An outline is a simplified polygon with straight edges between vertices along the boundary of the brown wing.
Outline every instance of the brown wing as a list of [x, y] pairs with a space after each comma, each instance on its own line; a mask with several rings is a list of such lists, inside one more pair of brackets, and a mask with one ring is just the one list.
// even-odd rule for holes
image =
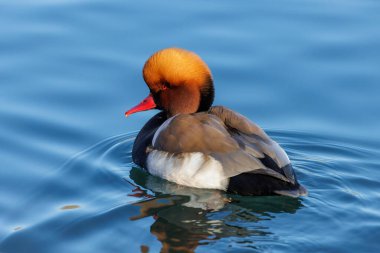
[[262, 161], [273, 160], [279, 169], [289, 163], [286, 153], [273, 141], [268, 137], [262, 129], [243, 116], [224, 107], [217, 106], [212, 108], [207, 112], [191, 114], [180, 114], [173, 117], [166, 121], [157, 131], [153, 140], [153, 148], [171, 153], [196, 152], [201, 152], [211, 156], [222, 163], [226, 177], [232, 177], [242, 173], [251, 172], [269, 175], [289, 182], [289, 179], [277, 171], [267, 167], [268, 163]]
[[172, 153], [193, 152], [201, 152], [206, 154], [217, 153], [221, 153], [228, 154], [228, 153], [239, 149], [239, 144], [231, 137], [224, 124], [217, 116], [206, 113], [198, 113], [194, 114], [183, 114], [175, 115], [164, 123], [157, 131], [152, 143], [154, 149], [156, 149]]
[[231, 110], [225, 107], [219, 106], [215, 106], [210, 108], [209, 113], [217, 116], [221, 119], [230, 130], [233, 137], [248, 148], [252, 148], [253, 150], [257, 151], [260, 158], [266, 155], [272, 158], [280, 168], [285, 166], [290, 163], [290, 162], [284, 150], [275, 142], [257, 125], [242, 115]]
[[265, 167], [253, 170], [250, 172], [264, 174], [276, 177], [284, 181], [288, 181], [294, 184], [296, 180], [295, 177], [294, 172], [291, 168], [289, 159], [285, 151], [274, 141], [257, 125], [242, 115], [222, 106], [215, 106], [210, 108], [209, 113], [218, 116], [230, 130], [229, 131], [234, 139], [239, 142], [242, 150], [260, 160]]

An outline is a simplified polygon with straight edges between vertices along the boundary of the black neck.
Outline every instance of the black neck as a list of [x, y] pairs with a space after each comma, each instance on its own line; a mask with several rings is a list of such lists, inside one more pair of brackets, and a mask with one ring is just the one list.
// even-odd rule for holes
[[210, 108], [212, 104], [214, 99], [214, 95], [215, 91], [214, 90], [213, 81], [211, 77], [209, 77], [209, 78], [203, 86], [200, 91], [200, 103], [198, 108], [198, 112], [205, 111], [206, 111]]

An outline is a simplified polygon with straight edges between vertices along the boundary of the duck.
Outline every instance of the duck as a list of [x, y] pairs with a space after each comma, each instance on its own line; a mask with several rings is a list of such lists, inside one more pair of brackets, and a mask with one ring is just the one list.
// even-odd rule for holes
[[262, 128], [244, 116], [224, 106], [213, 106], [215, 89], [212, 74], [207, 64], [194, 52], [179, 48], [167, 48], [155, 52], [145, 63], [143, 69], [143, 78], [149, 89], [149, 95], [137, 105], [124, 113], [126, 117], [138, 112], [155, 109], [161, 110], [144, 125], [135, 138], [132, 150], [132, 159], [134, 163], [153, 175], [174, 183], [189, 187], [220, 190], [232, 194], [254, 196], [281, 195], [296, 197], [307, 195], [307, 190], [298, 181], [291, 163], [284, 149], [267, 135]]

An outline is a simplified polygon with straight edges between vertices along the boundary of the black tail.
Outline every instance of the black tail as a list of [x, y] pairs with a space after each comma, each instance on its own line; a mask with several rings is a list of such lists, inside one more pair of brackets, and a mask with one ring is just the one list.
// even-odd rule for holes
[[247, 172], [238, 175], [230, 178], [230, 180], [227, 191], [229, 193], [243, 195], [257, 196], [274, 195], [284, 195], [293, 197], [297, 197], [307, 195], [307, 190], [303, 186], [298, 183], [296, 178], [294, 184], [266, 175]]

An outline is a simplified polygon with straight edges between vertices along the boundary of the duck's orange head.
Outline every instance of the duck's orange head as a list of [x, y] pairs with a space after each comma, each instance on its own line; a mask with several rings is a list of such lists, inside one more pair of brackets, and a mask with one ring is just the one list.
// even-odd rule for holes
[[208, 110], [212, 104], [214, 97], [214, 91], [211, 73], [208, 67], [200, 57], [194, 53], [183, 49], [175, 48], [167, 48], [154, 53], [146, 62], [143, 69], [143, 77], [150, 90], [150, 94], [139, 104], [125, 113], [126, 116], [141, 111], [157, 108], [166, 111], [169, 117], [179, 113], [191, 113]]

